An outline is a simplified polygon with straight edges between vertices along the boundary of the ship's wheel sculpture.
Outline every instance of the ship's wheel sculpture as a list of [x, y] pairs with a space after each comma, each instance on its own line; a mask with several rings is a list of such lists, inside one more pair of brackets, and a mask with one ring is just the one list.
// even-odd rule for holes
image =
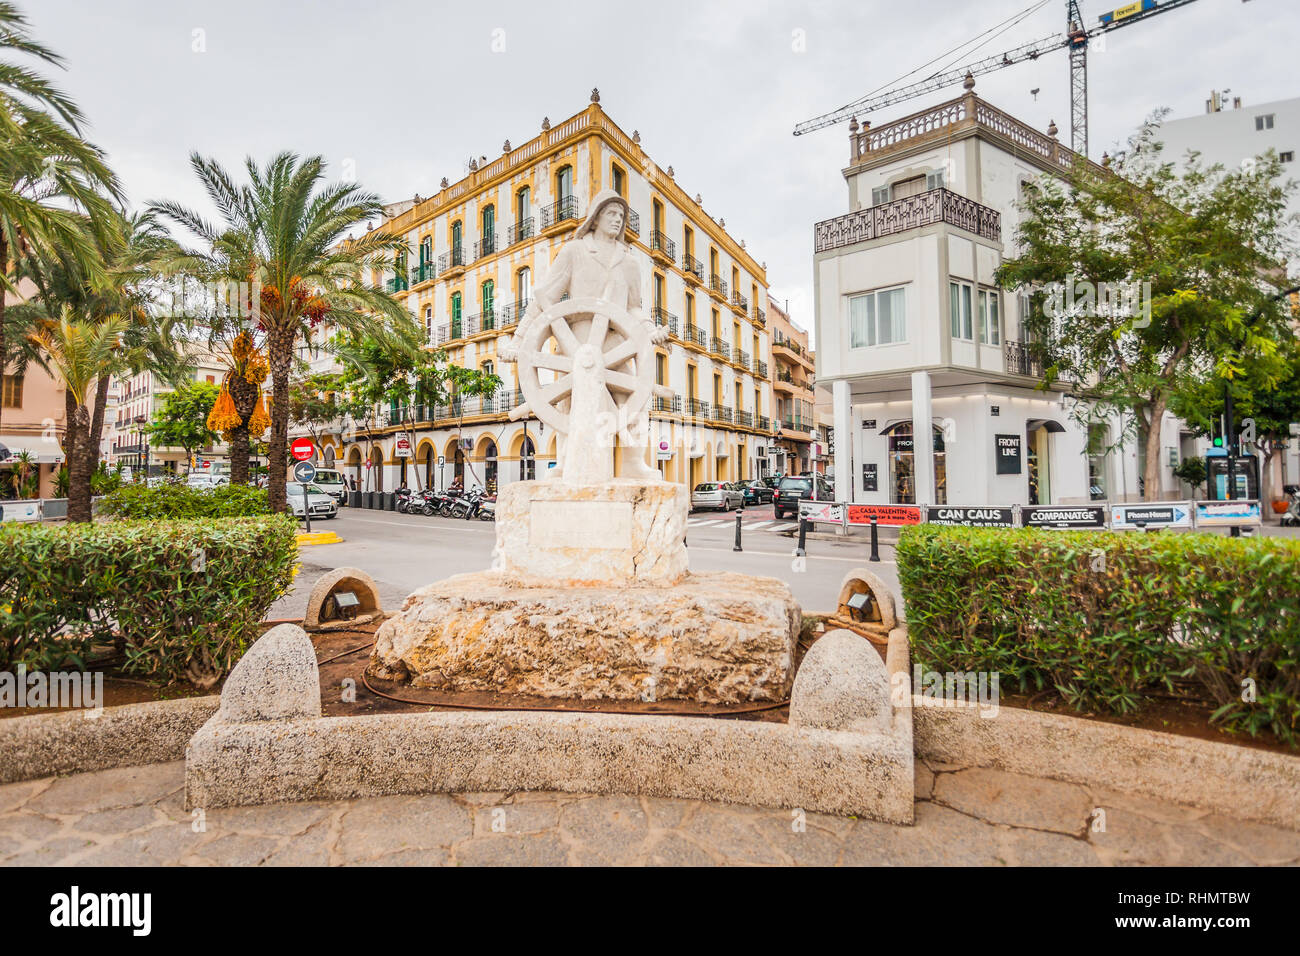
[[[616, 303], [600, 297], [586, 296], [560, 301], [525, 322], [512, 343], [513, 360], [517, 362], [517, 381], [526, 401], [509, 414], [513, 421], [533, 415], [565, 437], [565, 449], [559, 459], [560, 474], [568, 481], [600, 481], [612, 476], [611, 468], [598, 463], [609, 460], [614, 434], [628, 440], [655, 392], [652, 326]], [[554, 373], [554, 379], [543, 383], [538, 371], [545, 369]], [[554, 352], [548, 346], [553, 339], [557, 345]]]

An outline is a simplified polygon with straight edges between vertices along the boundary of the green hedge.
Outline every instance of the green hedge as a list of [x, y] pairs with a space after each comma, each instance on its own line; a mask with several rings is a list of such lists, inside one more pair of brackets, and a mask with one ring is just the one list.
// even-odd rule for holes
[[[938, 671], [998, 671], [1001, 685], [1031, 692], [1052, 687], [1076, 710], [1131, 713], [1152, 693], [1193, 694], [1216, 704], [1214, 720], [1229, 730], [1254, 734], [1266, 729], [1294, 746], [1300, 745], [1300, 541], [1265, 537], [1235, 538], [1210, 534], [1089, 532], [924, 526], [903, 529], [898, 546], [898, 567], [913, 651], [918, 665]], [[1256, 700], [1243, 700], [1243, 688], [1252, 686]]]
[[188, 521], [133, 521], [64, 525], [0, 525], [0, 670], [22, 663], [31, 668], [83, 667], [91, 644], [117, 643], [126, 652], [126, 670], [165, 684], [183, 679], [207, 688], [220, 681], [260, 632], [258, 624], [272, 603], [289, 589], [297, 556], [295, 522], [285, 515], [253, 518]]
[[152, 487], [142, 484], [126, 484], [106, 496], [100, 504], [99, 513], [114, 517], [132, 519], [191, 519], [241, 517], [270, 514], [267, 490], [244, 485], [226, 485], [213, 489], [192, 488], [181, 482], [169, 482]]

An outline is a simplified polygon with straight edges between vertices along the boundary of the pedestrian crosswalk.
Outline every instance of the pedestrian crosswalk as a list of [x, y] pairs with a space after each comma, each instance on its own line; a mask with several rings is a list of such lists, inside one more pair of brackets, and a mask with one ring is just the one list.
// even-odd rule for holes
[[[746, 522], [742, 521], [742, 531], [761, 531], [775, 533], [782, 533], [798, 529], [798, 522], [768, 520], [753, 522]], [[688, 519], [687, 527], [734, 527], [736, 518], [721, 519], [696, 517]]]

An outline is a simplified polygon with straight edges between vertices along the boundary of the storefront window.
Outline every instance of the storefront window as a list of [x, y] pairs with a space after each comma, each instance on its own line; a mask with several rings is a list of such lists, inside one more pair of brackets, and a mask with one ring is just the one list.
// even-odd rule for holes
[[[890, 491], [892, 503], [916, 504], [914, 441], [911, 422], [906, 422], [898, 426], [889, 436]], [[942, 433], [937, 427], [934, 431], [933, 451], [935, 486], [935, 504], [946, 504], [946, 455]]]

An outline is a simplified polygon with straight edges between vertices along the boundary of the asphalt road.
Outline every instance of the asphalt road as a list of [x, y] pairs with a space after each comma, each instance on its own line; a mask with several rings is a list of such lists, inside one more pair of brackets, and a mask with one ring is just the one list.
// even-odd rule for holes
[[[326, 570], [346, 566], [360, 567], [377, 581], [385, 608], [397, 609], [409, 593], [424, 585], [459, 573], [488, 569], [495, 540], [495, 526], [489, 522], [410, 516], [397, 513], [344, 508], [335, 520], [313, 522], [313, 530], [332, 530], [345, 540], [341, 544], [309, 546], [302, 549], [302, 569], [291, 592], [271, 608], [269, 618], [301, 618], [312, 583]], [[892, 586], [897, 599], [897, 579], [892, 545], [882, 541], [880, 564], [867, 564], [868, 551], [861, 539], [835, 540], [820, 535], [806, 541], [807, 556], [801, 564], [793, 555], [796, 544], [795, 521], [774, 521], [770, 505], [747, 509], [742, 516], [742, 552], [734, 552], [735, 514], [696, 512], [688, 519], [687, 542], [692, 570], [724, 570], [785, 580], [805, 612], [833, 612], [841, 580], [851, 568], [867, 566]]]

